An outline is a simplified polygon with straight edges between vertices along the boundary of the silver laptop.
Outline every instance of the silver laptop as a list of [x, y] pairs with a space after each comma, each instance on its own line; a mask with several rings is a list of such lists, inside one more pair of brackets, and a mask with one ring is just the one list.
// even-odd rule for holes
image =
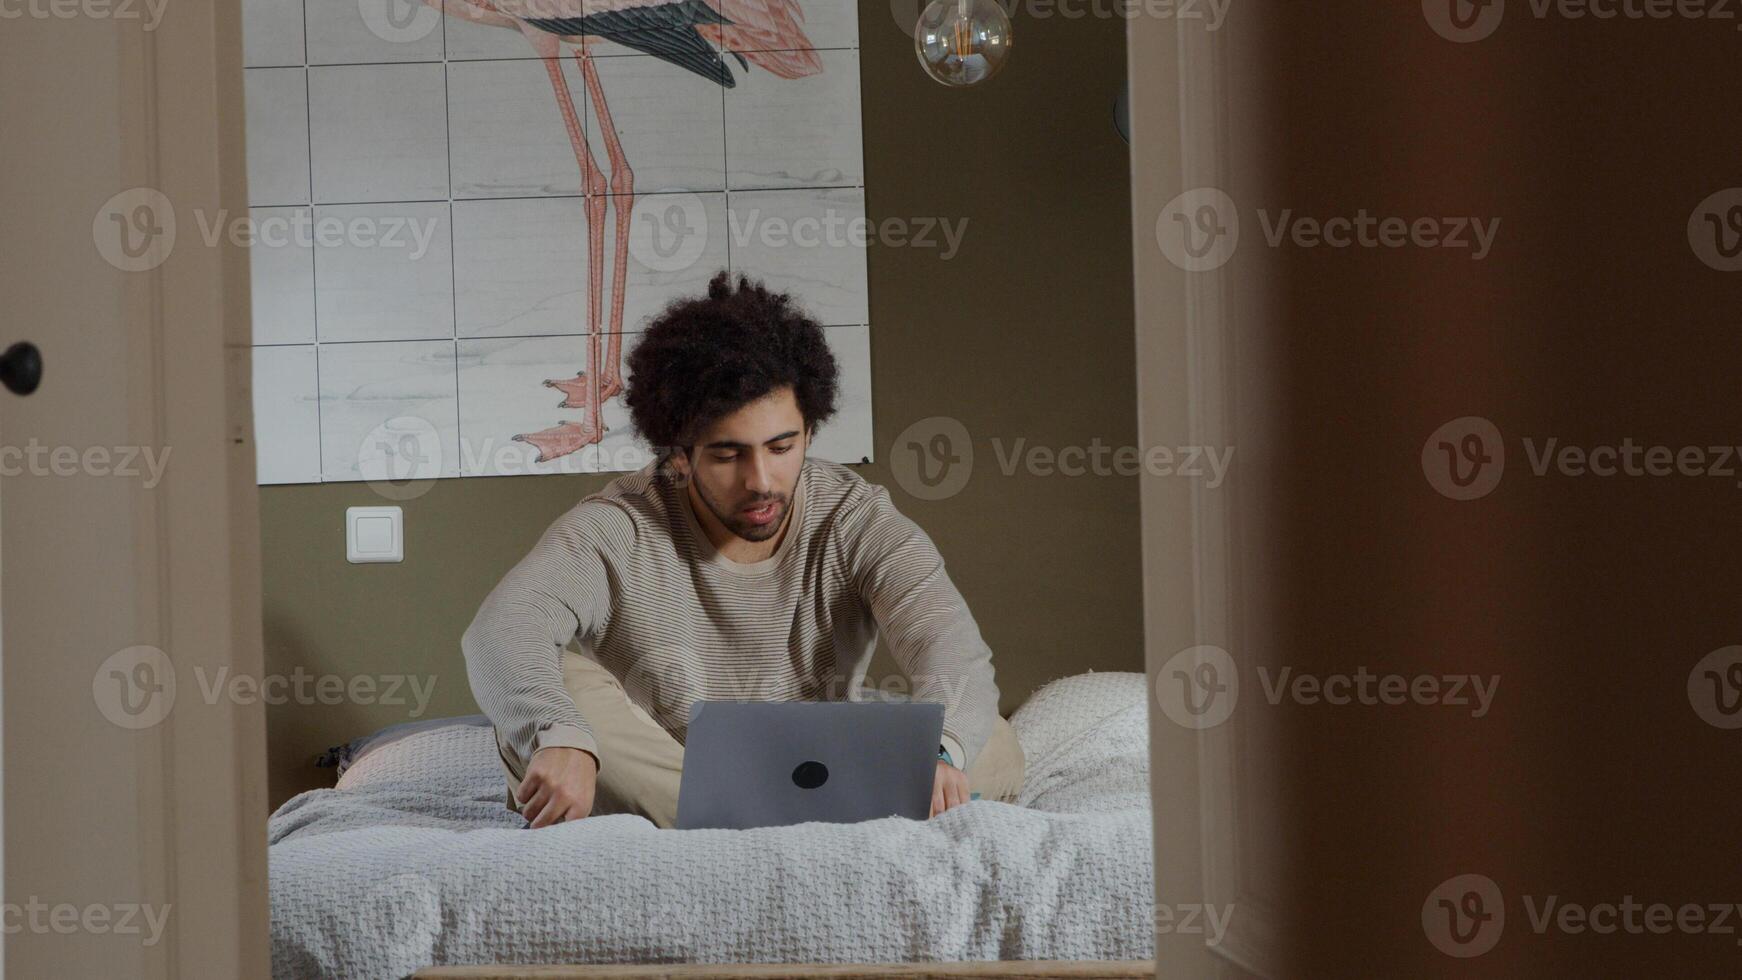
[[847, 823], [897, 815], [922, 820], [929, 816], [944, 709], [937, 703], [796, 702], [713, 702], [694, 703], [686, 737], [676, 827], [683, 829], [783, 826], [810, 821]]

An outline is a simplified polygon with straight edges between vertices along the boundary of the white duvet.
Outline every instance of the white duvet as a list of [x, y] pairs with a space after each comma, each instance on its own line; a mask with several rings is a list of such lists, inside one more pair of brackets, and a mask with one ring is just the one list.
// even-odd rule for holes
[[1037, 692], [1011, 719], [1027, 758], [1026, 784], [1018, 806], [978, 800], [926, 822], [892, 818], [850, 825], [813, 824], [748, 831], [669, 831], [631, 815], [601, 816], [531, 832], [503, 804], [504, 785], [490, 729], [457, 725], [422, 732], [369, 752], [345, 773], [336, 789], [306, 792], [284, 804], [268, 823], [274, 977], [400, 978], [428, 965], [492, 963], [737, 962], [887, 962], [1017, 959], [1141, 959], [1153, 956], [1151, 834], [1144, 676], [1136, 673], [1092, 673], [1055, 681]]

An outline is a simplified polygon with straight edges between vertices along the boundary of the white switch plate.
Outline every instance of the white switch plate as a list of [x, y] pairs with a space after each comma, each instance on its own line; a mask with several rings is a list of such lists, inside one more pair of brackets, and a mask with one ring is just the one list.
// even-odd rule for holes
[[391, 563], [402, 562], [404, 557], [403, 518], [402, 509], [397, 506], [351, 507], [346, 510], [347, 558], [351, 563]]

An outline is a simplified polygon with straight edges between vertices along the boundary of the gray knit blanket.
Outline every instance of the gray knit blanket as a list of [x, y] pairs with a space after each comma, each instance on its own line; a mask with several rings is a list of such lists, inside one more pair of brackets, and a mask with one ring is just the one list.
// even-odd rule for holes
[[744, 831], [662, 831], [641, 817], [610, 814], [529, 832], [503, 805], [505, 789], [491, 730], [474, 723], [434, 724], [366, 751], [343, 774], [336, 788], [301, 793], [269, 820], [273, 974], [280, 978], [402, 978], [428, 965], [668, 962], [899, 962], [1016, 959], [1140, 959], [1153, 957], [1151, 823], [1144, 676], [1132, 673], [1092, 673], [1056, 680], [1035, 693], [1011, 720], [1028, 761], [1024, 791], [1015, 805], [977, 800], [926, 822], [892, 818], [847, 825], [814, 824]]

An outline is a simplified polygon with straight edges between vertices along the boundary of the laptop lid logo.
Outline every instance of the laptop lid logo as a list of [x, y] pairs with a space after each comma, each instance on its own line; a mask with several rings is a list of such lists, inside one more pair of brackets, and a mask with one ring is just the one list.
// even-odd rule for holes
[[797, 766], [792, 774], [792, 781], [799, 787], [803, 789], [814, 789], [823, 785], [827, 780], [829, 775], [827, 767], [822, 763], [815, 761], [806, 761]]

